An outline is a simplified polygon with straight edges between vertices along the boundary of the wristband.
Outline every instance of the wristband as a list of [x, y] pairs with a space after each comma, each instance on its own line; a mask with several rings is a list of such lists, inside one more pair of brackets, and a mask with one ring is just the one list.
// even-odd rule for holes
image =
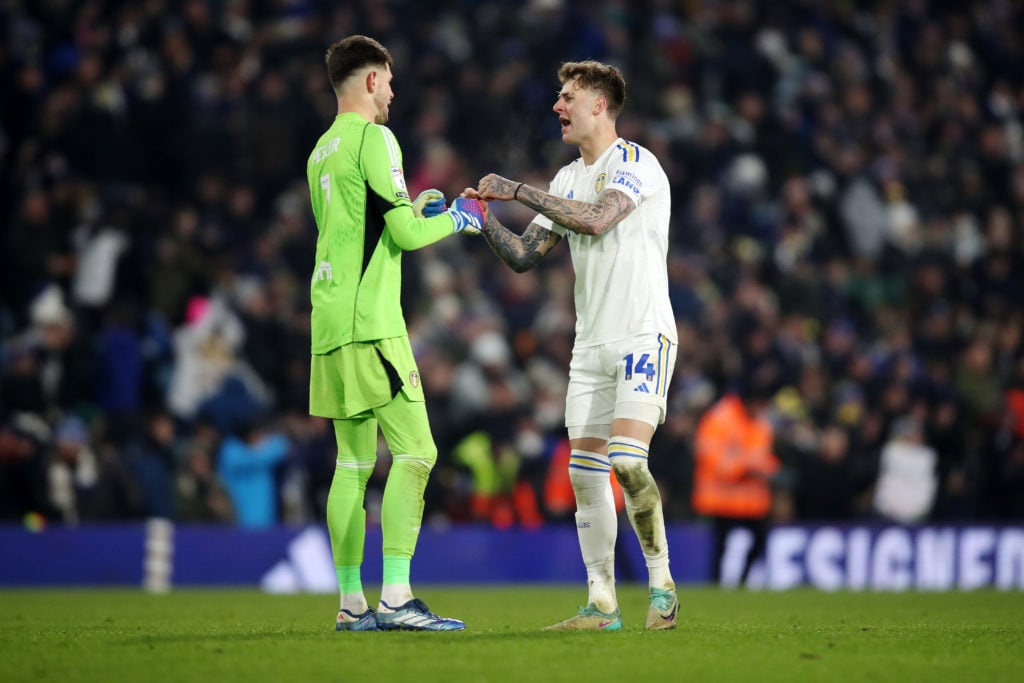
[[514, 191], [514, 195], [513, 196], [514, 200], [518, 200], [518, 192], [520, 188], [524, 185], [524, 182], [520, 182]]

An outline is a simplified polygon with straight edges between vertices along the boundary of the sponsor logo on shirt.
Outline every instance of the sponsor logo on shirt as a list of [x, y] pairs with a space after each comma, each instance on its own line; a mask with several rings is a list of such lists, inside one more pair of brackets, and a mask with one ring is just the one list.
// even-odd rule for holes
[[392, 167], [391, 170], [394, 185], [397, 191], [401, 193], [405, 193], [405, 196], [408, 196], [408, 192], [403, 171], [401, 167]]
[[635, 194], [640, 194], [642, 187], [642, 181], [634, 174], [628, 171], [620, 169], [616, 172], [614, 177], [611, 182], [612, 185], [618, 185], [633, 192]]

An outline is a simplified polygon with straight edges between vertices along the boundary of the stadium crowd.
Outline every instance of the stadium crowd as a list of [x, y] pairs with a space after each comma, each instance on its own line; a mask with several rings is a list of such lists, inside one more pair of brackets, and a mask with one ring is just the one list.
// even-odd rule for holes
[[[560, 143], [553, 105], [560, 62], [591, 57], [622, 67], [631, 92], [618, 131], [655, 152], [673, 183], [672, 253], [667, 265], [681, 342], [666, 423], [657, 433], [649, 457], [671, 520], [692, 519], [693, 436], [704, 411], [725, 392], [769, 388], [780, 469], [774, 480], [773, 520], [1022, 520], [1024, 513], [1024, 49], [1015, 28], [1024, 24], [1024, 6], [1004, 0], [775, 3], [733, 0], [472, 1], [168, 0], [13, 1], [0, 4], [0, 372], [0, 517], [69, 523], [149, 517], [255, 526], [322, 520], [336, 449], [330, 424], [308, 416], [309, 290], [315, 235], [305, 181], [305, 157], [336, 111], [322, 62], [328, 43], [360, 32], [379, 38], [396, 57], [391, 126], [401, 143], [411, 193], [435, 186], [451, 197], [491, 170], [541, 187], [575, 151]], [[573, 510], [562, 411], [575, 318], [567, 248], [523, 275], [502, 266], [481, 239], [459, 236], [407, 257], [402, 294], [440, 456], [427, 493], [427, 522], [487, 521], [501, 527], [570, 518]], [[524, 227], [532, 215], [512, 203], [492, 206], [506, 224]], [[370, 518], [384, 477], [371, 479]]]

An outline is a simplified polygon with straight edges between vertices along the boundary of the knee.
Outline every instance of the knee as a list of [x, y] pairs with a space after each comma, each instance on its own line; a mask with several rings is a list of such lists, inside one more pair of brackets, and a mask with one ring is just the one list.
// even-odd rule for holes
[[393, 455], [393, 465], [400, 463], [413, 469], [418, 470], [425, 474], [429, 474], [436, 463], [437, 457], [437, 448], [431, 443], [428, 447], [414, 454]]
[[437, 446], [432, 439], [419, 439], [415, 444], [409, 444], [405, 447], [409, 450], [394, 454], [391, 457], [392, 464], [399, 462], [414, 464], [418, 468], [423, 468], [429, 473], [437, 462]]
[[428, 469], [432, 469], [436, 463], [437, 460], [438, 452], [436, 445], [433, 441], [430, 441], [421, 456]]
[[569, 476], [578, 510], [599, 506], [606, 503], [613, 504], [611, 483], [607, 473], [596, 475], [592, 473], [569, 468]]
[[411, 469], [415, 470], [422, 474], [424, 477], [429, 476], [436, 461], [427, 460], [419, 458], [410, 457], [402, 461], [403, 464]]
[[640, 495], [654, 486], [653, 478], [645, 461], [636, 461], [631, 459], [627, 461], [613, 461], [612, 466], [618, 481], [627, 495], [634, 498]]

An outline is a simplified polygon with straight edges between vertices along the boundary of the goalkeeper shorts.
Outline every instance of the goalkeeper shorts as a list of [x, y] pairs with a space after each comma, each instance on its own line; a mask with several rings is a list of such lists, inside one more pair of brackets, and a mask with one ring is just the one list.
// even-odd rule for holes
[[387, 404], [400, 392], [411, 402], [424, 402], [424, 394], [417, 366], [407, 335], [370, 342], [356, 342], [339, 347], [326, 354], [314, 354], [311, 359], [310, 380], [310, 415], [334, 419], [346, 419]]

